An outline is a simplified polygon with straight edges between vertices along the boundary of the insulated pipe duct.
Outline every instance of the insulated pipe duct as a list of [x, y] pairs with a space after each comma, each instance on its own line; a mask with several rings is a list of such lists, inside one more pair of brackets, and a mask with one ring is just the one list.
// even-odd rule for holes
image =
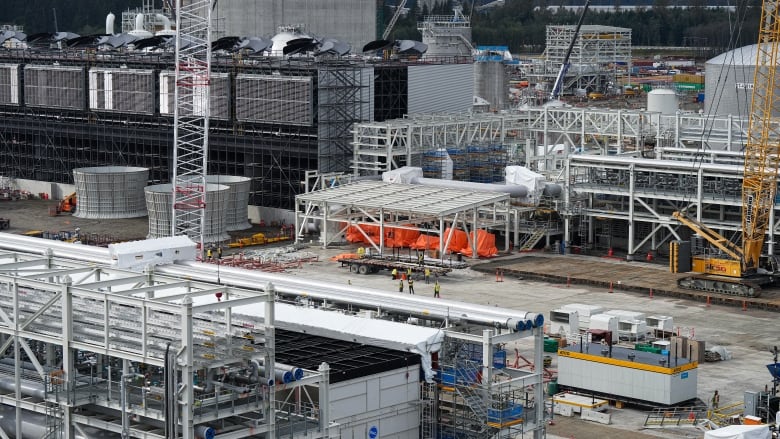
[[556, 198], [560, 196], [562, 192], [562, 188], [560, 185], [551, 183], [547, 183], [544, 188], [543, 191], [543, 195], [545, 196], [552, 197]]
[[[46, 415], [26, 410], [22, 410], [22, 430], [21, 434], [17, 434], [16, 429], [16, 411], [14, 406], [0, 404], [0, 427], [8, 437], [19, 439], [37, 439], [45, 437], [49, 434], [49, 426]], [[121, 437], [119, 434], [83, 425], [76, 432], [75, 439], [118, 439]]]
[[410, 183], [428, 186], [467, 190], [481, 192], [488, 192], [507, 193], [513, 198], [519, 198], [526, 197], [528, 193], [527, 187], [521, 185], [507, 184], [496, 184], [478, 183], [462, 181], [435, 179], [419, 177], [410, 179]]
[[215, 429], [210, 427], [200, 425], [202, 426], [195, 426], [194, 432], [197, 439], [214, 439], [216, 435]]
[[110, 36], [114, 34], [114, 30], [115, 16], [113, 13], [109, 13], [106, 17], [105, 33]]
[[[46, 396], [46, 392], [42, 383], [26, 380], [20, 380], [20, 388], [22, 395], [44, 400]], [[13, 392], [16, 390], [16, 386], [14, 378], [5, 378], [0, 380], [0, 390], [7, 392]]]
[[[311, 280], [296, 277], [193, 262], [179, 264], [155, 267], [156, 272], [164, 274], [187, 277], [202, 281], [216, 282], [218, 269], [220, 282], [234, 286], [254, 289], [269, 282], [273, 283], [277, 291], [284, 294], [297, 295], [305, 294], [312, 298], [337, 303], [358, 305], [370, 309], [380, 308], [384, 310], [411, 314], [426, 319], [456, 319], [473, 323], [515, 330], [520, 330], [517, 321], [531, 320], [540, 328], [545, 320], [542, 314], [497, 308], [440, 299], [434, 300], [422, 297], [404, 297], [382, 290], [345, 286], [328, 282]], [[111, 261], [108, 249], [30, 237], [0, 232], [0, 248], [14, 250], [25, 249], [24, 251], [44, 254], [47, 249], [51, 249], [53, 256], [109, 265]]]
[[277, 292], [298, 296], [305, 293], [309, 298], [323, 299], [329, 302], [357, 305], [371, 309], [380, 308], [387, 311], [395, 311], [416, 316], [425, 319], [456, 319], [473, 323], [514, 330], [518, 330], [517, 319], [530, 320], [539, 327], [543, 325], [544, 319], [542, 314], [496, 308], [459, 302], [418, 297], [401, 297], [383, 290], [364, 288], [348, 287], [327, 282], [246, 270], [229, 267], [221, 267], [211, 264], [185, 262], [180, 264], [155, 267], [157, 272], [177, 276], [186, 276], [205, 281], [216, 282], [218, 268], [220, 282], [246, 288], [252, 288], [270, 282], [274, 284]]

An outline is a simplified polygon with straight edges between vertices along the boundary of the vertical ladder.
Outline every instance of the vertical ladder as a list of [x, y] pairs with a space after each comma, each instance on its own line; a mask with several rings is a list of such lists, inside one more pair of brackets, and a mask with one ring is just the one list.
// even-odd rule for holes
[[436, 427], [437, 421], [437, 417], [436, 415], [438, 407], [437, 402], [438, 398], [436, 393], [436, 383], [431, 383], [423, 382], [421, 386], [421, 400], [422, 404], [421, 409], [421, 422], [422, 434], [421, 439], [433, 439], [437, 437]]

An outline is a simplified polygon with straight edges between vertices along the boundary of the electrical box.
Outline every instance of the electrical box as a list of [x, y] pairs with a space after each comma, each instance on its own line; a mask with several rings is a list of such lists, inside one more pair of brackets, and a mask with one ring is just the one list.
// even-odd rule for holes
[[745, 416], [756, 416], [757, 412], [757, 408], [759, 403], [759, 392], [751, 391], [744, 391], [744, 410], [743, 412]]

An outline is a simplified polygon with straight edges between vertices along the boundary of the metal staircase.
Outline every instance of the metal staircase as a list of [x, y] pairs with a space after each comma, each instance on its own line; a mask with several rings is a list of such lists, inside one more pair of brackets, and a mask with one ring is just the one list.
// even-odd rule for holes
[[545, 236], [546, 232], [546, 227], [537, 227], [522, 241], [519, 247], [519, 252], [529, 251], [533, 250], [540, 240]]

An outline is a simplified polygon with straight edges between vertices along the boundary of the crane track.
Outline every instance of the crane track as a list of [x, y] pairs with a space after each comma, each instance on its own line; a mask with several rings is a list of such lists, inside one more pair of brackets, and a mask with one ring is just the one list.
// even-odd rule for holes
[[726, 279], [714, 278], [703, 276], [691, 276], [678, 279], [678, 285], [680, 288], [697, 291], [722, 294], [739, 297], [748, 298], [756, 298], [761, 296], [762, 289], [759, 283], [748, 281], [750, 280], [740, 280], [734, 281]]

